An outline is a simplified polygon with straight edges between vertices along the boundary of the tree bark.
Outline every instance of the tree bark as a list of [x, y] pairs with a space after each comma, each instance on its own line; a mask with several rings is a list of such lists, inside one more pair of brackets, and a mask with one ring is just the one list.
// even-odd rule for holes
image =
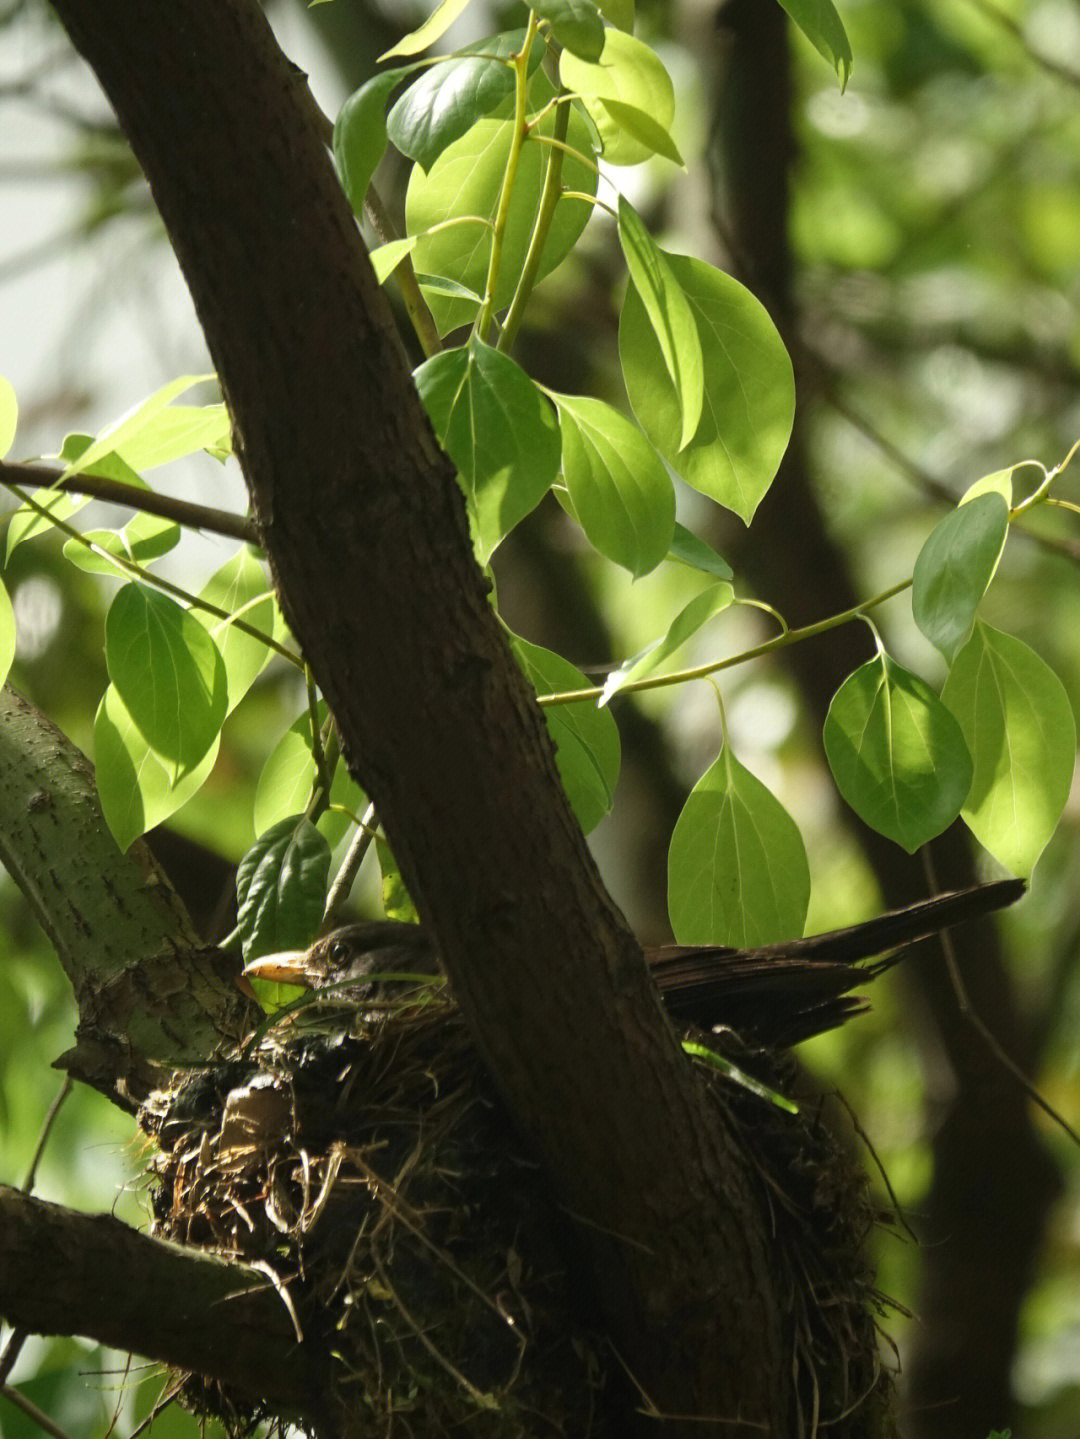
[[285, 612], [339, 723], [351, 769], [372, 797], [420, 913], [435, 934], [458, 1003], [508, 1107], [538, 1149], [564, 1204], [587, 1222], [601, 1273], [600, 1304], [632, 1374], [661, 1413], [712, 1418], [689, 1426], [694, 1434], [791, 1433], [793, 1389], [763, 1216], [733, 1135], [717, 1119], [661, 1012], [637, 947], [605, 893], [559, 785], [543, 720], [506, 647], [468, 544], [462, 499], [417, 399], [398, 339], [319, 136], [319, 119], [302, 78], [280, 53], [261, 13], [250, 0], [187, 0], [163, 9], [120, 0], [62, 0], [54, 7], [105, 88], [144, 168], [190, 287], [233, 415], [236, 443]]
[[311, 1371], [312, 1349], [300, 1345], [286, 1306], [264, 1272], [137, 1233], [110, 1215], [84, 1215], [0, 1185], [0, 1313], [14, 1328], [40, 1334], [79, 1335], [229, 1384], [250, 1398], [311, 1415], [318, 1413], [321, 1376]]

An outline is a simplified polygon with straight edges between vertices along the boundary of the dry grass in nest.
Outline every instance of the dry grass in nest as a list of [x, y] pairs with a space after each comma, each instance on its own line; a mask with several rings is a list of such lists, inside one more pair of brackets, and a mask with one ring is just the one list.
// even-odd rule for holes
[[[590, 1286], [582, 1236], [549, 1196], [541, 1174], [498, 1103], [452, 1002], [439, 998], [377, 1016], [353, 1017], [351, 1029], [316, 1033], [284, 1022], [253, 1053], [187, 1077], [156, 1101], [143, 1121], [157, 1140], [156, 1233], [268, 1267], [306, 1339], [330, 1347], [338, 1390], [356, 1416], [358, 1436], [584, 1436], [622, 1433], [629, 1386], [587, 1307]], [[712, 1093], [745, 1138], [770, 1219], [779, 1293], [791, 1296], [786, 1319], [805, 1435], [865, 1432], [865, 1406], [886, 1402], [872, 1309], [880, 1300], [862, 1254], [867, 1231], [876, 1219], [862, 1171], [816, 1116], [791, 1116], [715, 1075]], [[265, 1415], [194, 1377], [186, 1386], [186, 1401], [241, 1435]], [[760, 1077], [774, 1086], [789, 1078], [768, 1061]]]

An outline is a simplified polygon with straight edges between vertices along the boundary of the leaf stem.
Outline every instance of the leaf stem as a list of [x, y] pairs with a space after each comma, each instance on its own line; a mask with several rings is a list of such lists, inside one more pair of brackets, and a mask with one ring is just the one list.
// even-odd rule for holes
[[[522, 320], [526, 306], [537, 280], [540, 265], [557, 204], [561, 197], [561, 181], [564, 153], [563, 148], [557, 147], [550, 152], [537, 216], [524, 264], [497, 346], [504, 353], [510, 352]], [[564, 142], [569, 122], [569, 106], [562, 106], [557, 111], [554, 123], [554, 138]]]
[[[896, 584], [877, 595], [849, 609], [812, 624], [793, 630], [788, 630], [757, 646], [725, 659], [688, 669], [628, 682], [619, 689], [620, 694], [664, 687], [702, 678], [816, 636], [854, 620], [865, 618], [865, 612], [910, 588], [913, 580], [907, 579]], [[546, 707], [603, 698], [603, 687], [587, 687], [581, 689], [538, 696], [539, 705]]]
[[474, 333], [481, 342], [485, 342], [494, 316], [496, 291], [511, 201], [522, 149], [527, 135], [526, 108], [528, 81], [528, 61], [533, 41], [537, 32], [537, 16], [530, 9], [528, 25], [521, 50], [514, 58], [515, 80], [515, 104], [513, 132], [495, 218], [484, 298], [476, 323]]
[[[393, 274], [412, 326], [425, 356], [429, 358], [442, 351], [442, 343], [433, 317], [417, 281], [411, 255], [406, 254], [395, 268]], [[399, 238], [396, 228], [374, 186], [369, 185], [365, 198], [365, 211], [381, 243], [388, 243]]]
[[4, 484], [25, 505], [69, 537], [120, 570], [185, 603], [231, 624], [237, 629], [262, 643], [300, 670], [304, 671], [304, 662], [301, 656], [280, 643], [264, 632], [215, 605], [148, 571], [138, 564], [122, 556], [115, 555], [89, 539], [73, 526], [54, 515], [19, 486], [4, 479]]

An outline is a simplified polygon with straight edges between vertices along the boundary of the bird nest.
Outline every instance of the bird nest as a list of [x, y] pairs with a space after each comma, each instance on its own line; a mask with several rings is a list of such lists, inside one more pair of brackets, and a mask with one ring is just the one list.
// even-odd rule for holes
[[[539, 1168], [498, 1102], [453, 1003], [440, 998], [354, 1019], [346, 1031], [307, 1032], [284, 1022], [245, 1055], [184, 1077], [154, 1100], [142, 1118], [160, 1148], [153, 1161], [155, 1233], [269, 1268], [302, 1336], [332, 1354], [332, 1383], [357, 1435], [600, 1435], [627, 1432], [628, 1407], [640, 1403], [591, 1310], [583, 1234], [551, 1198]], [[715, 1076], [712, 1093], [744, 1135], [771, 1225], [779, 1292], [791, 1296], [787, 1322], [805, 1433], [847, 1434], [846, 1414], [866, 1425], [865, 1403], [881, 1403], [887, 1391], [870, 1310], [879, 1301], [862, 1253], [867, 1232], [879, 1215], [870, 1203], [862, 1170], [816, 1117], [793, 1116]], [[232, 1435], [244, 1434], [267, 1415], [219, 1386], [189, 1375], [180, 1391], [188, 1406], [223, 1419]], [[771, 1060], [765, 1083], [786, 1082]]]

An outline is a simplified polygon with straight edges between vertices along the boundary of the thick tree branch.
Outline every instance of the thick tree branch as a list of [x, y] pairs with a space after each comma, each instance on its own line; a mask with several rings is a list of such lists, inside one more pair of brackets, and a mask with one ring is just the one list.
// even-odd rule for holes
[[0, 1185], [0, 1314], [13, 1326], [31, 1333], [87, 1336], [107, 1345], [228, 1383], [246, 1395], [282, 1408], [313, 1413], [319, 1377], [310, 1371], [311, 1351], [297, 1343], [292, 1319], [276, 1290], [261, 1271], [139, 1234], [109, 1215], [84, 1215]]
[[77, 1045], [61, 1061], [68, 1071], [128, 1107], [159, 1080], [169, 1066], [203, 1060], [228, 1033], [240, 1033], [249, 1009], [228, 969], [236, 964], [200, 942], [174, 890], [141, 841], [122, 854], [104, 822], [89, 761], [55, 726], [7, 686], [0, 694], [0, 861], [29, 899], [73, 986], [80, 1011]]
[[302, 78], [281, 56], [259, 9], [249, 0], [185, 0], [164, 9], [122, 0], [59, 0], [56, 10], [104, 86], [140, 159], [184, 270], [233, 416], [237, 445], [287, 616], [336, 715], [350, 764], [374, 802], [422, 916], [433, 929], [461, 1009], [512, 1112], [539, 1147], [564, 1204], [586, 1220], [605, 1261], [604, 1296], [622, 1354], [661, 1411], [716, 1417], [693, 1433], [789, 1432], [793, 1391], [764, 1223], [737, 1147], [707, 1102], [663, 1017], [636, 945], [604, 891], [559, 785], [544, 722], [504, 642], [468, 543], [462, 499], [416, 396], [400, 344], [322, 143], [317, 114]]

